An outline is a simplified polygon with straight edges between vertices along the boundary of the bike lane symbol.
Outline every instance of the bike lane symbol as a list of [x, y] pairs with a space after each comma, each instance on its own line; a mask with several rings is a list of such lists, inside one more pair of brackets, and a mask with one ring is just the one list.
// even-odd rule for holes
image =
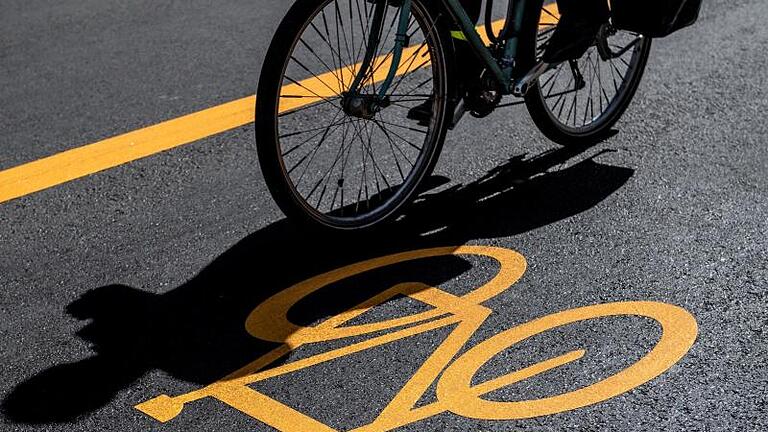
[[[441, 328], [453, 327], [452, 331], [372, 422], [354, 429], [358, 431], [387, 431], [448, 411], [468, 418], [492, 420], [514, 420], [554, 414], [596, 404], [627, 392], [659, 376], [682, 358], [694, 343], [697, 335], [696, 319], [688, 312], [678, 306], [652, 301], [628, 301], [585, 306], [548, 315], [503, 331], [457, 355], [493, 311], [481, 304], [511, 287], [527, 269], [524, 257], [517, 252], [503, 248], [482, 246], [460, 246], [416, 250], [368, 260], [337, 269], [306, 280], [276, 294], [256, 307], [246, 321], [246, 331], [260, 339], [282, 343], [278, 347], [216, 382], [198, 390], [174, 397], [162, 395], [137, 405], [138, 410], [161, 422], [170, 421], [182, 412], [185, 404], [207, 397], [212, 397], [276, 429], [289, 432], [335, 430], [321, 422], [249, 387], [250, 384], [298, 371], [339, 358]], [[637, 362], [611, 376], [585, 387], [550, 397], [510, 402], [484, 400], [483, 395], [578, 360], [586, 354], [586, 350], [575, 350], [531, 365], [511, 373], [474, 385], [473, 378], [481, 367], [502, 351], [531, 337], [569, 324], [614, 316], [637, 316], [651, 318], [661, 326], [662, 334], [655, 346]], [[328, 285], [369, 271], [408, 261], [449, 255], [476, 255], [492, 258], [500, 264], [499, 272], [488, 282], [464, 295], [458, 296], [418, 282], [397, 284], [359, 304], [314, 326], [297, 325], [288, 319], [288, 310], [302, 299]], [[377, 322], [345, 326], [348, 322], [396, 296], [406, 296], [433, 307], [425, 312]], [[368, 339], [272, 368], [266, 368], [280, 358], [306, 344], [317, 343], [383, 332]], [[417, 408], [417, 402], [436, 380], [437, 401]]]

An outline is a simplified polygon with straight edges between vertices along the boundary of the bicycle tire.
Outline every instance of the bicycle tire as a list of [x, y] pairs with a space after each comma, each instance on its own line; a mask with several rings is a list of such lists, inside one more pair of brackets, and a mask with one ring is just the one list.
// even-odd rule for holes
[[[525, 102], [528, 111], [535, 125], [549, 139], [563, 146], [593, 144], [606, 138], [630, 104], [640, 84], [651, 49], [651, 38], [640, 38], [640, 43], [623, 55], [632, 54], [628, 61], [623, 58], [603, 60], [596, 43], [578, 60], [577, 64], [591, 66], [590, 74], [592, 81], [581, 89], [573, 92], [573, 101], [568, 110], [564, 110], [567, 98], [564, 94], [567, 90], [552, 94], [557, 78], [553, 75], [561, 73], [562, 69], [554, 69], [539, 77], [526, 93]], [[533, 12], [528, 15], [526, 46], [524, 62], [529, 68], [535, 65], [542, 53], [542, 33], [549, 31], [542, 23], [546, 22], [544, 11], [554, 3], [537, 1], [539, 13]], [[613, 85], [612, 96], [606, 91], [602, 81], [604, 73], [602, 67], [607, 68], [612, 79], [607, 86]], [[577, 106], [579, 94], [590, 96], [585, 105], [581, 109]], [[624, 66], [628, 65], [619, 83], [615, 80]], [[596, 91], [599, 107], [594, 103], [593, 95]], [[557, 68], [570, 68], [564, 61]], [[599, 89], [595, 88], [594, 78], [599, 80]], [[554, 106], [548, 101], [558, 97]], [[582, 125], [577, 124], [577, 118], [582, 118]], [[548, 95], [543, 87], [550, 86]], [[564, 122], [563, 111], [568, 112]], [[593, 114], [598, 107], [599, 115]], [[548, 21], [553, 19], [547, 15]], [[572, 117], [573, 125], [569, 124]]]
[[[390, 149], [402, 179], [401, 185], [378, 191], [381, 202], [373, 205], [375, 194], [368, 196], [368, 184], [364, 185], [369, 211], [357, 213], [361, 200], [355, 204], [354, 211], [345, 203], [344, 188], [341, 192], [341, 210], [333, 208], [338, 196], [333, 196], [329, 212], [316, 207], [305, 197], [286, 166], [285, 153], [281, 146], [280, 124], [281, 110], [281, 94], [285, 81], [287, 68], [304, 33], [321, 14], [326, 20], [325, 7], [332, 5], [338, 9], [341, 0], [298, 0], [292, 6], [278, 27], [264, 60], [258, 87], [255, 112], [255, 130], [257, 151], [262, 172], [271, 195], [285, 215], [306, 227], [338, 232], [370, 229], [392, 219], [413, 197], [422, 181], [434, 168], [446, 134], [448, 115], [448, 71], [450, 40], [444, 25], [440, 24], [424, 0], [413, 0], [412, 19], [422, 31], [423, 41], [430, 60], [426, 68], [432, 71], [433, 114], [422, 146], [406, 177], [397, 161], [400, 150]], [[365, 171], [366, 154], [375, 149], [370, 144], [361, 144], [362, 170]], [[344, 87], [344, 68], [350, 69], [349, 65], [339, 65], [337, 85]], [[375, 135], [382, 124], [365, 126], [365, 131]], [[387, 144], [391, 147], [395, 137], [383, 131]], [[343, 188], [345, 178], [344, 173], [336, 184]], [[351, 18], [352, 1], [363, 2], [367, 0], [348, 0]], [[362, 120], [351, 118], [350, 123], [359, 125]], [[346, 147], [343, 138], [337, 153]], [[358, 11], [367, 4], [357, 3]], [[352, 144], [345, 154], [350, 158]], [[338, 160], [330, 168], [332, 174]], [[318, 207], [324, 203], [321, 195]], [[364, 133], [357, 129], [358, 138]], [[391, 6], [386, 7], [392, 10], [400, 10]], [[330, 132], [326, 129], [322, 139]], [[331, 180], [327, 180], [323, 193]], [[371, 152], [371, 164], [375, 163]], [[346, 209], [352, 215], [344, 215]], [[364, 29], [361, 17], [360, 28]], [[422, 50], [420, 45], [415, 52]]]

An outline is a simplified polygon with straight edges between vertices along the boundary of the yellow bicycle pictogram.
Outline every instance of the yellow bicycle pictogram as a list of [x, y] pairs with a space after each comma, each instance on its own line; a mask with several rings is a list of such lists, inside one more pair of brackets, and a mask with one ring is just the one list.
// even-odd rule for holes
[[[280, 431], [334, 431], [330, 427], [307, 415], [249, 387], [253, 383], [284, 375], [437, 329], [451, 327], [452, 331], [372, 422], [354, 429], [358, 431], [387, 431], [422, 420], [446, 411], [469, 418], [492, 420], [512, 420], [548, 415], [595, 404], [622, 394], [659, 376], [682, 358], [694, 343], [697, 335], [697, 322], [691, 314], [678, 306], [652, 301], [628, 301], [585, 306], [548, 315], [503, 331], [477, 344], [458, 356], [470, 339], [492, 313], [483, 303], [514, 285], [526, 270], [526, 261], [522, 255], [509, 249], [483, 246], [459, 246], [416, 250], [377, 258], [346, 266], [308, 279], [276, 294], [254, 308], [246, 322], [246, 330], [255, 338], [282, 343], [278, 347], [216, 382], [198, 390], [173, 397], [162, 395], [137, 405], [137, 409], [161, 422], [170, 421], [182, 412], [186, 404], [208, 397], [216, 399]], [[585, 355], [586, 350], [576, 350], [531, 365], [519, 370], [481, 383], [473, 384], [473, 378], [484, 364], [503, 351], [531, 337], [569, 324], [612, 316], [639, 316], [656, 320], [663, 332], [655, 346], [637, 362], [613, 375], [585, 387], [549, 397], [519, 401], [494, 401], [483, 399], [483, 395], [578, 360]], [[449, 255], [477, 255], [494, 259], [501, 265], [498, 273], [482, 286], [460, 296], [417, 282], [397, 284], [357, 305], [314, 326], [301, 326], [288, 320], [288, 311], [302, 299], [333, 283], [373, 270], [409, 261]], [[430, 306], [429, 310], [415, 314], [367, 324], [345, 325], [355, 318], [397, 296], [405, 296]], [[370, 338], [268, 369], [268, 365], [306, 344], [324, 342], [371, 334]], [[416, 408], [417, 402], [436, 380], [437, 401]]]

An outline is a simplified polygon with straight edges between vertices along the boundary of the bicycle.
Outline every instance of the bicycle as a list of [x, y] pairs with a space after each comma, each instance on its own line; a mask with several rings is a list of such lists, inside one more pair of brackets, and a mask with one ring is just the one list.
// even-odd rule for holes
[[[583, 144], [601, 139], [623, 114], [639, 85], [651, 48], [651, 39], [635, 32], [619, 30], [608, 22], [602, 25], [594, 43], [580, 59], [551, 64], [540, 60], [560, 19], [555, 2], [542, 0], [510, 0], [504, 22], [493, 22], [486, 4], [485, 39], [456, 0], [297, 0], [280, 24], [265, 59], [258, 88], [256, 107], [256, 136], [259, 161], [270, 192], [285, 215], [306, 225], [338, 231], [368, 229], [393, 219], [415, 195], [423, 179], [433, 171], [448, 130], [454, 126], [466, 109], [479, 118], [502, 106], [502, 97], [508, 95], [522, 99], [535, 124], [548, 138], [562, 145]], [[484, 67], [471, 93], [458, 95], [450, 25], [458, 26]], [[406, 112], [430, 99], [433, 105], [430, 120], [414, 123], [406, 119]]]

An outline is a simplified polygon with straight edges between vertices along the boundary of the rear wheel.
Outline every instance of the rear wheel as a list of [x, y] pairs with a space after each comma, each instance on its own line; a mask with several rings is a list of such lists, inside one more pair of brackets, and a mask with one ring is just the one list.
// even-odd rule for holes
[[[446, 51], [449, 41], [422, 0], [413, 0], [411, 18], [408, 29], [410, 44], [404, 49], [397, 76], [387, 92], [388, 104], [372, 115], [349, 114], [341, 102], [357, 73], [368, 46], [374, 4], [366, 0], [297, 0], [279, 27], [264, 61], [257, 95], [255, 129], [260, 163], [267, 184], [275, 200], [286, 215], [316, 227], [340, 230], [352, 230], [374, 226], [390, 218], [413, 196], [420, 182], [434, 165], [445, 136], [447, 109], [447, 80]], [[363, 95], [374, 95], [387, 72], [392, 58], [399, 8], [387, 5], [375, 60], [359, 91]], [[433, 107], [431, 117], [423, 125], [405, 120], [407, 111], [431, 98]]]
[[[556, 65], [538, 78], [525, 97], [526, 106], [537, 127], [550, 139], [562, 145], [593, 143], [604, 138], [629, 105], [640, 83], [650, 50], [651, 39], [632, 32], [617, 30], [609, 24], [604, 24], [595, 42], [580, 59]], [[541, 58], [558, 23], [559, 17], [556, 4], [552, 2], [543, 6], [538, 14], [538, 25], [535, 31], [535, 51], [529, 54], [537, 61]]]

